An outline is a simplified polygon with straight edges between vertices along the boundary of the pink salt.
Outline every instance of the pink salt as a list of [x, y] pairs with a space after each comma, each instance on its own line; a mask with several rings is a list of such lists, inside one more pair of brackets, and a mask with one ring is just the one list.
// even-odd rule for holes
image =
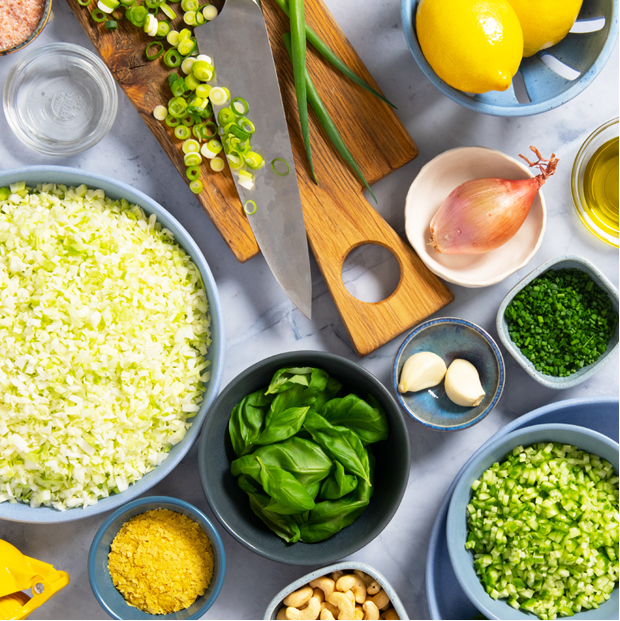
[[37, 27], [42, 16], [44, 9], [45, 0], [0, 0], [0, 50], [8, 49], [21, 43], [26, 40]]

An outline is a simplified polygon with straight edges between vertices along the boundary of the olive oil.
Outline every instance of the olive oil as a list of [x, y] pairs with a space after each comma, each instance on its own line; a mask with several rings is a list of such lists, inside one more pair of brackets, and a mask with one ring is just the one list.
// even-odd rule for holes
[[599, 147], [587, 164], [584, 175], [583, 186], [585, 201], [584, 207], [587, 214], [598, 227], [607, 234], [618, 237], [619, 211], [619, 140], [617, 136]]

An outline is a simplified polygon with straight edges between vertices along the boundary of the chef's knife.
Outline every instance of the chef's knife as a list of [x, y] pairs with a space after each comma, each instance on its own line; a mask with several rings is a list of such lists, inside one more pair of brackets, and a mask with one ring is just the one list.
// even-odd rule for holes
[[[235, 185], [242, 204], [251, 199], [256, 205], [256, 211], [247, 216], [257, 242], [266, 261], [277, 280], [292, 301], [309, 319], [311, 314], [312, 287], [308, 246], [299, 189], [289, 135], [267, 30], [262, 10], [256, 0], [227, 0], [221, 12], [214, 20], [194, 29], [199, 51], [213, 58], [217, 79], [211, 83], [229, 89], [231, 98], [242, 97], [249, 105], [247, 116], [256, 127], [251, 139], [252, 149], [263, 157], [266, 165], [256, 172], [254, 188], [249, 190], [240, 185], [233, 174]], [[288, 174], [276, 174], [271, 165], [274, 160], [284, 160]], [[216, 118], [220, 107], [213, 105]]]

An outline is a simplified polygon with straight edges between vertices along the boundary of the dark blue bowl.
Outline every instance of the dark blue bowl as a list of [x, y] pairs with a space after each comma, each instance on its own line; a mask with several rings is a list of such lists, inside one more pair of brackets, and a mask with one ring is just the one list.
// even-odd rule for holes
[[[138, 499], [131, 502], [112, 513], [97, 531], [89, 552], [88, 569], [90, 584], [95, 597], [110, 616], [115, 619], [156, 619], [175, 620], [198, 619], [213, 605], [222, 587], [225, 571], [225, 554], [223, 545], [219, 534], [204, 513], [189, 503], [172, 497], [156, 496]], [[128, 604], [113, 583], [108, 570], [108, 559], [111, 543], [125, 522], [137, 515], [155, 509], [168, 509], [185, 515], [197, 522], [208, 537], [212, 547], [214, 560], [213, 577], [205, 593], [186, 609], [166, 615], [155, 615], [146, 613]]]
[[[400, 346], [395, 356], [392, 373], [392, 385], [398, 401], [403, 409], [416, 421], [430, 428], [441, 431], [455, 431], [467, 428], [481, 421], [496, 405], [502, 393], [505, 381], [505, 367], [502, 355], [497, 345], [488, 333], [475, 324], [460, 318], [439, 318], [422, 323], [409, 333]], [[482, 402], [476, 407], [464, 407], [454, 404], [445, 393], [443, 381], [437, 386], [416, 392], [400, 393], [398, 387], [401, 370], [406, 360], [412, 355], [422, 351], [430, 351], [440, 356], [448, 367], [453, 360], [458, 358], [467, 360], [475, 366], [479, 374], [482, 386], [486, 393]]]

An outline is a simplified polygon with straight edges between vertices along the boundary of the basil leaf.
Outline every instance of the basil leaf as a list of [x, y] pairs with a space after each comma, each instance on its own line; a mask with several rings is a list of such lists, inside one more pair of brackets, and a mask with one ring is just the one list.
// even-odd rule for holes
[[293, 407], [280, 411], [276, 411], [272, 403], [272, 407], [266, 417], [264, 429], [254, 442], [259, 445], [266, 445], [271, 444], [285, 440], [296, 434], [301, 428], [308, 410], [310, 406], [302, 407]]
[[266, 507], [270, 501], [267, 495], [259, 494], [249, 494], [250, 506], [252, 510], [265, 524], [272, 531], [288, 543], [294, 543], [300, 540], [300, 531], [299, 526], [293, 517], [279, 514], [269, 511]]
[[365, 445], [385, 440], [388, 435], [388, 422], [385, 413], [376, 398], [369, 394], [366, 402], [352, 393], [342, 398], [336, 398], [328, 401], [320, 412], [331, 424], [344, 426], [355, 432]]
[[320, 496], [322, 499], [333, 500], [341, 498], [351, 492], [357, 487], [358, 479], [355, 475], [347, 475], [342, 464], [338, 461], [334, 461], [334, 469], [326, 479], [322, 483], [320, 491]]
[[260, 470], [259, 477], [264, 490], [277, 504], [279, 509], [286, 509], [287, 513], [291, 512], [294, 513], [313, 509], [315, 505], [314, 499], [310, 496], [304, 487], [293, 475], [281, 468], [266, 465], [258, 456], [257, 461], [260, 465]]
[[363, 512], [370, 501], [372, 494], [372, 488], [363, 480], [359, 480], [357, 487], [353, 492], [346, 496], [337, 500], [328, 500], [316, 504], [315, 508], [311, 511], [308, 520], [299, 525], [300, 531], [300, 540], [309, 543], [315, 543], [329, 538], [353, 522]]
[[241, 456], [248, 453], [253, 449], [255, 441], [260, 435], [264, 420], [269, 409], [269, 405], [273, 399], [272, 397], [266, 397], [263, 390], [259, 390], [247, 396], [238, 404], [234, 407], [229, 420], [229, 433], [232, 445], [236, 455]]
[[332, 425], [323, 416], [311, 411], [307, 415], [303, 426], [312, 436], [313, 440], [319, 444], [332, 459], [340, 461], [346, 470], [360, 477], [370, 485], [370, 467], [368, 453], [358, 435], [346, 427]]
[[301, 367], [297, 368], [286, 368], [278, 370], [273, 376], [269, 386], [264, 394], [273, 394], [282, 392], [289, 389], [295, 384], [299, 384], [306, 387], [309, 386], [312, 372], [312, 368], [308, 367]]

